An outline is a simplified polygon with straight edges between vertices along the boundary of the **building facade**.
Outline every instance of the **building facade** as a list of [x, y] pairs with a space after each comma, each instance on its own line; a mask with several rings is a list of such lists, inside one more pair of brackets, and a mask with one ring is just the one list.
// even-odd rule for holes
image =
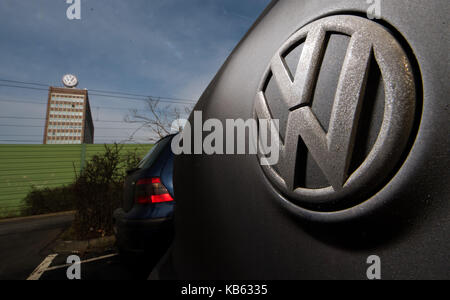
[[68, 88], [50, 87], [49, 90], [44, 138], [44, 144], [93, 144], [94, 140], [94, 128], [89, 101], [88, 92], [87, 90]]

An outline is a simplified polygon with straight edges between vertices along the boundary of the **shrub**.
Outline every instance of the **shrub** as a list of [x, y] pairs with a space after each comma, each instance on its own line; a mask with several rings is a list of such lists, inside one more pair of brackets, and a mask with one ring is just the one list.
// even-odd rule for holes
[[75, 207], [75, 197], [73, 193], [73, 188], [70, 184], [70, 186], [66, 186], [51, 188], [38, 189], [33, 186], [31, 191], [28, 194], [24, 200], [25, 202], [25, 207], [22, 211], [22, 215], [32, 215], [45, 214], [66, 211], [73, 210]]
[[135, 153], [129, 152], [125, 155], [120, 155], [120, 147], [116, 144], [112, 146], [105, 145], [105, 152], [100, 155], [95, 155], [87, 162], [83, 171], [77, 177], [73, 189], [75, 197], [75, 207], [77, 211], [74, 222], [73, 227], [77, 239], [88, 239], [113, 234], [113, 220], [112, 222], [113, 211], [121, 205], [123, 190], [123, 186], [127, 169], [135, 167], [139, 161], [139, 157]]
[[105, 153], [94, 155], [86, 164], [84, 169], [80, 174], [76, 174], [76, 178], [74, 183], [66, 186], [40, 189], [33, 187], [24, 200], [25, 202], [25, 207], [21, 212], [22, 215], [34, 215], [51, 213], [72, 210], [77, 210], [74, 222], [70, 230], [71, 236], [76, 239], [88, 239], [112, 234], [113, 225], [112, 222], [113, 211], [121, 205], [123, 190], [123, 185], [126, 175], [126, 170], [135, 168], [141, 159], [136, 151], [121, 152], [121, 147], [116, 144], [112, 146], [105, 145]]

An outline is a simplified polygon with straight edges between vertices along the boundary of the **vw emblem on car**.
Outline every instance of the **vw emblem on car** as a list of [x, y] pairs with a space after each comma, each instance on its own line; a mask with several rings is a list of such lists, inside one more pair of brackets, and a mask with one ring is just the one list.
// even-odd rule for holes
[[[354, 207], [370, 199], [386, 183], [405, 152], [413, 125], [416, 99], [416, 88], [411, 64], [401, 45], [389, 31], [377, 23], [360, 17], [343, 15], [323, 18], [307, 25], [291, 36], [274, 55], [261, 81], [255, 100], [254, 112], [257, 119], [275, 119], [279, 118], [270, 107], [270, 100], [266, 93], [268, 82], [273, 80], [279, 91], [279, 96], [287, 115], [285, 130], [280, 135], [280, 160], [277, 166], [262, 166], [264, 173], [283, 200], [304, 213], [328, 215]], [[349, 40], [340, 74], [337, 79], [337, 87], [332, 105], [328, 129], [324, 129], [312, 108], [314, 93], [323, 61], [323, 55], [327, 47], [327, 36], [330, 32], [347, 36]], [[358, 132], [370, 72], [373, 67], [379, 68], [381, 85], [384, 89], [384, 110], [381, 115], [381, 123], [375, 141], [362, 161], [355, 169], [350, 169]], [[328, 184], [322, 187], [305, 187], [298, 178], [305, 173], [304, 166], [297, 161], [305, 154], [299, 152], [300, 145], [304, 145]], [[296, 72], [291, 72], [285, 60], [287, 53], [299, 46], [303, 47], [297, 63]]]

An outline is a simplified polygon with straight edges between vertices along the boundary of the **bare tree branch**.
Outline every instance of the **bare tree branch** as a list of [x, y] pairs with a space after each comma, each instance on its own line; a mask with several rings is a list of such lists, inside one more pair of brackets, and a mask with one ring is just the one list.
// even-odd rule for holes
[[158, 99], [150, 97], [146, 100], [147, 108], [144, 113], [139, 113], [137, 109], [130, 110], [130, 114], [125, 117], [124, 121], [131, 124], [141, 124], [129, 137], [128, 141], [132, 141], [137, 133], [142, 130], [144, 130], [149, 133], [148, 138], [149, 142], [154, 142], [170, 134], [174, 131], [181, 131], [182, 127], [182, 124], [177, 124], [177, 128], [172, 128], [174, 121], [187, 118], [193, 108], [193, 105], [175, 104], [164, 104]]

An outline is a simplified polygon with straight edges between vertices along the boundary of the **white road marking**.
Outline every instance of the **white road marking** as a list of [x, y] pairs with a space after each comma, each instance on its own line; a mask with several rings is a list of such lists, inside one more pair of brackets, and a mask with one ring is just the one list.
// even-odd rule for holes
[[50, 265], [56, 256], [58, 256], [58, 254], [54, 254], [47, 256], [41, 263], [31, 274], [27, 279], [28, 280], [38, 280], [47, 269]]
[[[92, 262], [105, 259], [108, 258], [113, 257], [119, 255], [116, 253], [112, 254], [106, 255], [105, 256], [97, 257], [81, 261], [78, 263], [74, 263], [76, 264], [80, 264]], [[46, 271], [50, 271], [65, 268], [70, 266], [74, 264], [64, 264], [66, 265], [62, 265], [50, 267], [45, 270]]]

